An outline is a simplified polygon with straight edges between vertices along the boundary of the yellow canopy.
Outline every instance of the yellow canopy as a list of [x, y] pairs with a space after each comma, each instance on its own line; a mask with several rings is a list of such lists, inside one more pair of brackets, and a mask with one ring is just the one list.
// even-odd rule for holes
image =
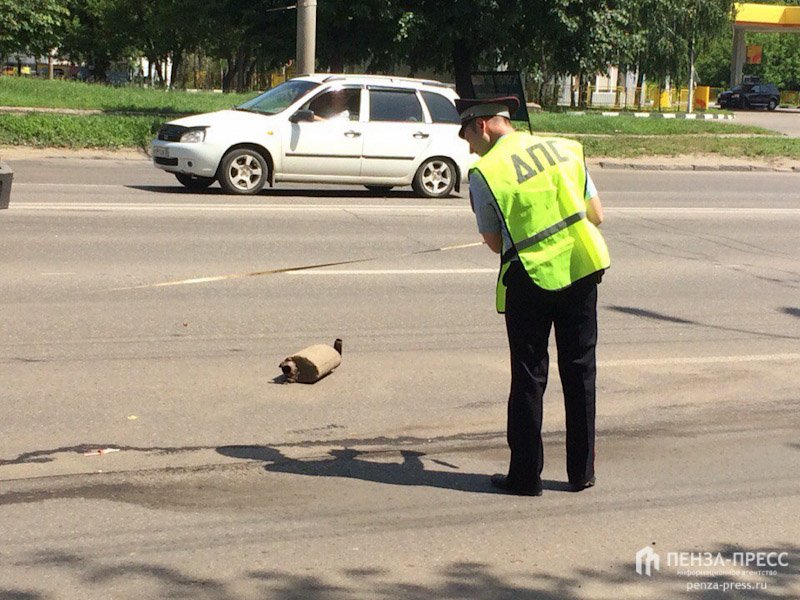
[[776, 32], [794, 29], [800, 29], [800, 6], [791, 6], [748, 3], [735, 3], [736, 14], [734, 26], [750, 31], [761, 31]]

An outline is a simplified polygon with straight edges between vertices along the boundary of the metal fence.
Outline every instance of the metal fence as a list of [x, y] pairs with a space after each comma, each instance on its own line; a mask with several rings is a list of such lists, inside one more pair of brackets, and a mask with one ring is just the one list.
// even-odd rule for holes
[[[577, 87], [566, 84], [544, 84], [539, 88], [528, 91], [530, 99], [540, 101], [545, 106], [577, 107], [582, 106], [595, 109], [657, 111], [686, 111], [688, 102], [688, 88], [661, 89], [656, 86], [632, 87], [607, 87], [589, 86], [579, 97]], [[695, 110], [703, 110], [715, 107], [718, 95], [727, 88], [698, 86], [695, 89]], [[786, 105], [800, 105], [800, 91], [782, 91], [780, 95], [780, 103]]]
[[[546, 84], [535, 94], [534, 98], [540, 98], [545, 106], [584, 106], [597, 109], [674, 111], [686, 110], [688, 102], [688, 88], [661, 89], [656, 86], [632, 87], [603, 87], [591, 86], [583, 91], [579, 97], [577, 88], [568, 84]], [[723, 89], [697, 86], [695, 98], [695, 108], [700, 109], [712, 108], [716, 101], [718, 95]]]

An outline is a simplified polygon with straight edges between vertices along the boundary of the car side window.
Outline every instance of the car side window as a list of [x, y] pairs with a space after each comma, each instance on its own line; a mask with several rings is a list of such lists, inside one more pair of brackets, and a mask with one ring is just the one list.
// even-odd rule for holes
[[360, 94], [361, 90], [357, 88], [351, 89], [345, 88], [331, 90], [317, 96], [307, 103], [303, 108], [313, 111], [317, 120], [330, 120], [334, 119], [345, 120], [358, 121], [360, 112]]
[[423, 122], [422, 109], [414, 91], [385, 90], [371, 89], [370, 94], [370, 121], [411, 122]]
[[459, 115], [452, 101], [440, 94], [427, 91], [421, 91], [422, 95], [429, 110], [433, 123], [460, 123]]

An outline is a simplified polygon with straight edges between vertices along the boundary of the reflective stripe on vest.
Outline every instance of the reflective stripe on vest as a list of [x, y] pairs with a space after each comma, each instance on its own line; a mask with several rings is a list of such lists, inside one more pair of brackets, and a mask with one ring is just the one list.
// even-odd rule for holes
[[503, 225], [513, 245], [503, 254], [497, 289], [497, 308], [500, 313], [505, 311], [505, 286], [502, 280], [507, 266], [506, 261], [516, 255], [535, 284], [546, 290], [563, 289], [579, 279], [608, 267], [610, 262], [606, 245], [599, 231], [586, 217], [585, 192], [585, 169], [582, 146], [578, 142], [557, 138], [541, 138], [522, 133], [514, 133], [503, 137], [472, 169], [472, 173], [483, 177], [503, 218]]
[[586, 217], [586, 211], [580, 211], [544, 229], [532, 236], [526, 239], [514, 244], [518, 252], [538, 243], [574, 223]]

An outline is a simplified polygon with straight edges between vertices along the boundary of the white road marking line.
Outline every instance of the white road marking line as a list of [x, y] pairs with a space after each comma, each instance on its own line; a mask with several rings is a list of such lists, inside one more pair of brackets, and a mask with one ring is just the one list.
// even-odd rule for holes
[[127, 187], [128, 184], [121, 184], [117, 183], [111, 184], [98, 184], [76, 183], [46, 183], [24, 182], [14, 182], [13, 184], [14, 188], [21, 187], [48, 187], [65, 188], [74, 187], [78, 188], [95, 187]]
[[440, 274], [491, 274], [496, 275], [499, 270], [492, 268], [483, 268], [461, 269], [455, 268], [453, 269], [395, 269], [373, 270], [364, 269], [360, 270], [342, 270], [320, 271], [296, 271], [284, 273], [285, 275], [296, 276], [327, 276], [350, 275], [417, 275]]
[[12, 203], [12, 208], [19, 210], [58, 210], [81, 211], [158, 211], [189, 210], [205, 212], [226, 212], [237, 211], [294, 212], [347, 211], [376, 212], [453, 212], [466, 213], [471, 211], [468, 207], [452, 206], [407, 205], [391, 206], [345, 205], [204, 205], [182, 204], [127, 204], [93, 203], [77, 204], [71, 203]]
[[777, 207], [773, 208], [757, 207], [724, 207], [720, 208], [708, 207], [604, 207], [604, 212], [630, 212], [652, 214], [658, 213], [681, 214], [788, 214], [800, 214], [800, 208], [789, 208]]
[[[150, 204], [100, 203], [13, 202], [10, 209], [19, 210], [115, 211], [176, 211], [224, 212], [241, 211], [291, 212], [349, 211], [364, 212], [383, 212], [472, 213], [470, 206], [392, 205], [339, 205], [329, 204], [299, 205], [222, 204]], [[610, 213], [676, 214], [680, 215], [697, 214], [754, 214], [777, 215], [800, 215], [800, 208], [731, 207], [727, 208], [703, 207], [632, 207], [605, 206], [604, 211]]]
[[729, 363], [758, 362], [783, 361], [793, 361], [800, 360], [800, 353], [787, 353], [782, 354], [735, 355], [729, 356], [683, 357], [648, 358], [644, 359], [622, 359], [602, 360], [598, 361], [598, 367], [656, 366], [669, 365], [695, 365]]

